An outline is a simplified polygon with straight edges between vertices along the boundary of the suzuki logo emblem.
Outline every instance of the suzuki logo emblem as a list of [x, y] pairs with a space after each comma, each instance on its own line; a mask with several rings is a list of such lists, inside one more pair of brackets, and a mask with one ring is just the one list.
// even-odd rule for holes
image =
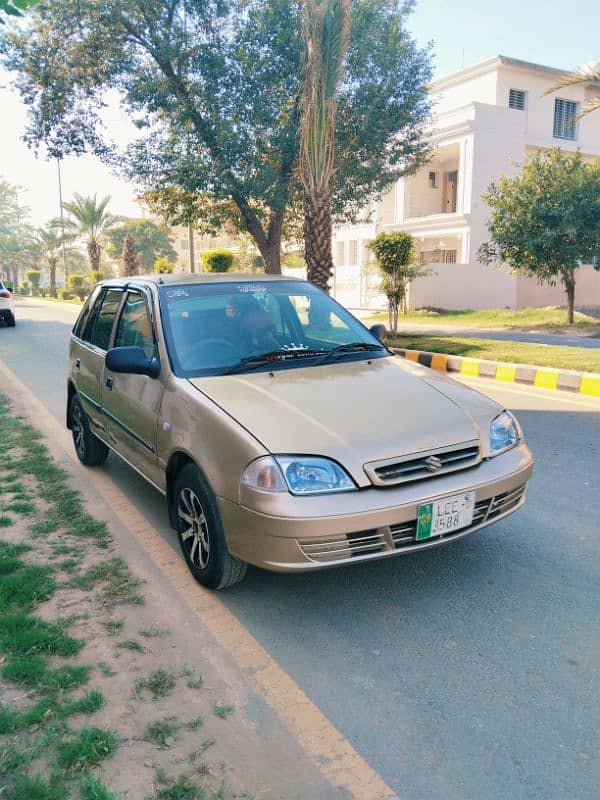
[[439, 471], [442, 467], [442, 461], [438, 457], [434, 456], [429, 456], [424, 462], [426, 467], [430, 472], [434, 473]]

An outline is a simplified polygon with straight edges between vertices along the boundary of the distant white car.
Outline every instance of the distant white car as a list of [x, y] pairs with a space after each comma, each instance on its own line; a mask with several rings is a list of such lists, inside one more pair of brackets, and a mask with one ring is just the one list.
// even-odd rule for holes
[[15, 322], [14, 305], [11, 293], [4, 284], [0, 280], [0, 319], [3, 319], [7, 327], [15, 327]]

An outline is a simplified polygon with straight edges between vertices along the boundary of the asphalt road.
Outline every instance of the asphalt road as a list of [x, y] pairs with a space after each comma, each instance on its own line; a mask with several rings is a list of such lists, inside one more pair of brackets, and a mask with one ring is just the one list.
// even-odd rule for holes
[[[405, 557], [321, 573], [286, 576], [250, 569], [245, 582], [219, 596], [402, 800], [597, 800], [599, 793], [600, 580], [600, 402], [590, 398], [480, 380], [469, 382], [516, 411], [538, 462], [523, 510], [481, 533], [442, 548]], [[0, 328], [0, 356], [60, 420], [64, 417], [66, 358], [69, 331], [78, 311], [74, 307], [32, 301], [18, 304], [16, 329]], [[163, 536], [173, 543], [161, 497], [114, 456], [103, 469], [128, 489], [132, 500]]]

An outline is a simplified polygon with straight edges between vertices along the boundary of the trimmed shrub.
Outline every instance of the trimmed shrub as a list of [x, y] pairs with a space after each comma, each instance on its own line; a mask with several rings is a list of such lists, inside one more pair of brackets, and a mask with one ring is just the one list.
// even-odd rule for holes
[[61, 300], [69, 300], [73, 299], [73, 295], [69, 293], [66, 289], [60, 288], [58, 289], [57, 290], [58, 298]]
[[26, 277], [31, 286], [31, 292], [35, 297], [39, 292], [39, 285], [41, 277], [41, 271], [34, 269], [30, 269], [26, 271]]
[[100, 282], [104, 279], [104, 275], [102, 271], [98, 270], [92, 270], [90, 273], [90, 281], [92, 286]]
[[216, 249], [211, 251], [207, 251], [202, 254], [202, 263], [205, 270], [209, 272], [216, 272], [221, 273], [228, 272], [231, 268], [234, 262], [234, 253], [226, 249]]
[[67, 276], [67, 290], [73, 295], [77, 296], [82, 301], [87, 293], [85, 285], [85, 276], [81, 274], [76, 274], [74, 273]]
[[154, 272], [162, 274], [169, 274], [173, 273], [175, 265], [168, 259], [164, 257], [160, 257], [155, 260], [154, 265]]

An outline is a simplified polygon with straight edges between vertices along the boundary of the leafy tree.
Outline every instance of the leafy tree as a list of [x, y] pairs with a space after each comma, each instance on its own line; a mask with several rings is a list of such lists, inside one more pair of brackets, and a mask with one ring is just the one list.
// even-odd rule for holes
[[482, 264], [505, 263], [514, 269], [537, 278], [540, 283], [563, 283], [567, 296], [568, 322], [573, 323], [576, 279], [575, 271], [581, 264], [592, 263], [600, 269], [600, 158], [586, 164], [578, 153], [573, 155], [554, 147], [551, 151], [534, 153], [525, 161], [521, 173], [513, 178], [501, 176], [498, 183], [492, 183], [483, 197], [491, 209], [488, 219], [489, 241], [480, 246], [477, 256]]
[[[252, 235], [270, 273], [280, 273], [280, 248], [287, 207], [302, 201], [298, 173], [304, 44], [299, 0], [223, 0], [201, 3], [184, 0], [126, 0], [82, 3], [77, 0], [44, 0], [22, 29], [8, 35], [3, 46], [6, 67], [18, 73], [17, 85], [30, 112], [27, 140], [33, 145], [45, 144], [51, 157], [92, 151], [115, 164], [117, 160], [142, 189], [185, 191], [191, 197], [207, 198], [219, 213], [235, 208], [235, 224]], [[429, 153], [421, 133], [430, 108], [425, 86], [430, 77], [429, 54], [418, 49], [403, 25], [412, 3], [351, 0], [352, 20], [343, 82], [338, 87], [336, 129], [336, 169], [331, 186], [332, 211], [349, 219], [403, 175], [415, 170]], [[141, 128], [140, 138], [123, 153], [117, 154], [103, 138], [98, 115], [108, 87], [119, 92], [125, 107]]]
[[[600, 82], [600, 62], [594, 62], [583, 66], [573, 72], [565, 74], [561, 81], [543, 94], [550, 94], [562, 88], [575, 85], [582, 85], [593, 84], [597, 87]], [[600, 109], [600, 94], [595, 94], [592, 98], [587, 101], [575, 119], [579, 119], [593, 111]]]
[[45, 228], [38, 228], [34, 235], [39, 251], [40, 259], [47, 264], [49, 273], [50, 295], [56, 298], [56, 271], [58, 263], [63, 247], [65, 248], [65, 252], [72, 249], [73, 235], [68, 234], [62, 235], [52, 223]]
[[98, 202], [96, 194], [88, 197], [75, 193], [72, 201], [63, 203], [63, 207], [72, 216], [64, 219], [64, 225], [70, 232], [80, 236], [85, 239], [88, 254], [90, 270], [99, 270], [103, 236], [108, 230], [119, 222], [119, 217], [107, 212], [106, 209], [111, 198], [106, 196]]
[[0, 23], [4, 24], [3, 15], [17, 17], [22, 16], [22, 11], [33, 5], [37, 4], [38, 0], [0, 0]]
[[221, 273], [228, 272], [231, 268], [234, 262], [234, 253], [226, 249], [214, 249], [216, 250], [206, 251], [202, 254], [202, 261], [204, 269], [209, 272], [217, 272]]
[[93, 286], [100, 282], [104, 279], [104, 275], [102, 271], [98, 270], [99, 271], [90, 271], [90, 282], [92, 286]]
[[174, 269], [174, 263], [168, 259], [163, 257], [161, 257], [155, 260], [154, 267], [154, 272], [161, 274], [169, 274], [173, 273]]
[[123, 275], [128, 276], [138, 275], [140, 271], [140, 266], [137, 249], [135, 245], [131, 234], [127, 233], [124, 239], [122, 257], [124, 269]]
[[106, 253], [114, 259], [118, 259], [122, 256], [125, 239], [127, 235], [131, 237], [137, 251], [140, 265], [138, 271], [151, 272], [156, 258], [163, 257], [174, 260], [176, 254], [169, 237], [169, 233], [165, 226], [160, 226], [149, 220], [129, 220], [123, 224], [109, 229], [106, 234]]
[[382, 290], [388, 300], [389, 327], [395, 334], [398, 329], [398, 317], [400, 308], [406, 309], [406, 297], [409, 283], [416, 278], [428, 274], [426, 270], [414, 263], [413, 256], [413, 238], [408, 234], [401, 232], [381, 233], [374, 238], [368, 246], [374, 255], [383, 278], [382, 283]]
[[302, 14], [306, 52], [302, 101], [302, 128], [301, 175], [304, 188], [304, 237], [308, 279], [327, 291], [333, 268], [331, 245], [332, 229], [330, 186], [335, 170], [335, 137], [338, 87], [341, 79], [349, 35], [350, 19], [350, 0], [304, 0]]

